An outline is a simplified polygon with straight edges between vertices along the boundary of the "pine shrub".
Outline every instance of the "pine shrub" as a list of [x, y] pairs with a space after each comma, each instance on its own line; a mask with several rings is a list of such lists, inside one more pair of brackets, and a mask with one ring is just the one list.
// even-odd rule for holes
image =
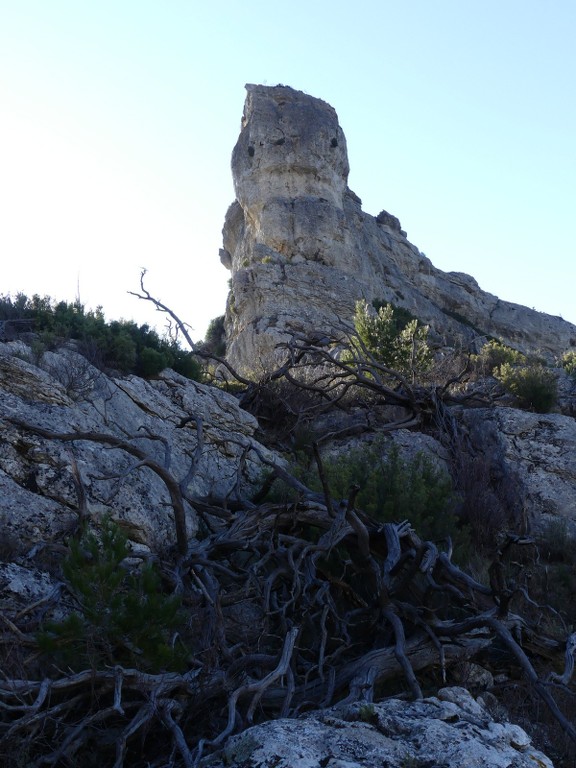
[[146, 564], [135, 569], [127, 568], [126, 559], [131, 555], [128, 541], [118, 525], [106, 519], [103, 524], [100, 537], [86, 532], [80, 539], [71, 542], [70, 552], [63, 565], [63, 575], [78, 608], [61, 620], [47, 622], [38, 636], [39, 647], [50, 661], [66, 665], [75, 670], [91, 667], [100, 669], [103, 665], [122, 664], [153, 672], [182, 669], [186, 659], [186, 648], [172, 640], [184, 626], [180, 597], [163, 593], [159, 571], [153, 564]]
[[404, 310], [400, 310], [389, 304], [379, 304], [375, 314], [366, 302], [358, 301], [356, 305], [354, 319], [355, 330], [363, 346], [378, 362], [404, 376], [414, 380], [429, 370], [432, 364], [432, 355], [427, 342], [428, 327], [420, 325], [417, 319], [412, 317]]
[[502, 342], [492, 339], [485, 344], [478, 355], [474, 355], [472, 359], [475, 365], [477, 372], [483, 375], [494, 375], [497, 370], [503, 365], [507, 364], [513, 366], [526, 363], [526, 357], [520, 352], [506, 345]]
[[[346, 499], [351, 485], [360, 485], [360, 490], [356, 499], [356, 506], [380, 522], [398, 522], [408, 520], [421, 538], [438, 542], [450, 536], [460, 559], [467, 554], [469, 547], [469, 534], [467, 528], [461, 524], [456, 511], [459, 498], [454, 492], [450, 476], [435, 466], [431, 459], [420, 451], [408, 460], [402, 457], [397, 447], [388, 448], [382, 440], [376, 440], [373, 444], [351, 449], [339, 456], [327, 457], [323, 460], [324, 473], [334, 500]], [[322, 487], [316, 469], [308, 469], [304, 478], [313, 489], [321, 491]]]
[[571, 350], [566, 352], [565, 352], [560, 361], [560, 365], [566, 372], [570, 376], [576, 381], [576, 350]]

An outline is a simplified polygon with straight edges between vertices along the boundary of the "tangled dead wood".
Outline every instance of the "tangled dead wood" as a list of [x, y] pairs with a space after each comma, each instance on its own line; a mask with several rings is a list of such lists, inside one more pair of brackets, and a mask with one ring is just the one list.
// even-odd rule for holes
[[[349, 498], [330, 510], [323, 504], [304, 500], [290, 505], [266, 505], [229, 513], [223, 526], [223, 510], [216, 510], [219, 530], [192, 544], [172, 568], [172, 587], [183, 589], [189, 620], [189, 672], [148, 674], [136, 669], [102, 668], [70, 673], [54, 671], [36, 679], [6, 677], [0, 684], [3, 754], [32, 743], [29, 765], [71, 765], [97, 747], [115, 766], [146, 765], [137, 754], [146, 754], [149, 765], [197, 765], [203, 754], [221, 746], [228, 735], [262, 719], [293, 715], [344, 700], [370, 700], [394, 692], [421, 698], [423, 680], [442, 682], [455, 662], [476, 657], [499, 640], [509, 653], [504, 666], [516, 665], [551, 710], [567, 735], [576, 742], [575, 726], [559, 711], [549, 685], [536, 673], [533, 648], [545, 643], [535, 625], [508, 610], [503, 614], [495, 589], [476, 582], [452, 563], [448, 552], [440, 552], [434, 543], [421, 541], [407, 523], [381, 525], [354, 508]], [[165, 755], [177, 755], [171, 763]]]
[[[123, 766], [197, 766], [231, 734], [261, 720], [292, 715], [344, 701], [366, 701], [393, 694], [421, 698], [427, 687], [444, 684], [454, 663], [483, 657], [483, 664], [508, 675], [514, 667], [546, 705], [567, 737], [576, 744], [576, 728], [555, 702], [554, 686], [570, 691], [573, 666], [573, 641], [569, 641], [564, 674], [549, 679], [541, 659], [562, 658], [565, 645], [544, 631], [548, 608], [533, 605], [525, 612], [527, 596], [507, 583], [500, 550], [486, 585], [453, 563], [450, 544], [421, 540], [408, 522], [381, 523], [356, 507], [357, 487], [352, 487], [347, 498], [334, 499], [324, 478], [322, 494], [313, 491], [282, 467], [261, 456], [271, 473], [293, 488], [297, 498], [289, 503], [224, 503], [187, 497], [194, 466], [180, 482], [171, 476], [168, 464], [148, 457], [130, 441], [93, 433], [52, 433], [38, 426], [17, 423], [49, 440], [93, 440], [125, 451], [163, 478], [170, 497], [177, 534], [177, 552], [163, 563], [164, 589], [181, 595], [188, 622], [177, 641], [187, 649], [187, 670], [151, 673], [115, 665], [72, 671], [41, 662], [29, 653], [35, 642], [33, 616], [27, 611], [25, 627], [16, 615], [5, 619], [2, 644], [20, 658], [21, 674], [12, 674], [6, 662], [0, 688], [0, 755], [7, 759], [26, 749], [27, 766], [90, 765], [96, 753], [100, 764]], [[406, 408], [410, 420], [419, 419], [435, 400], [373, 361], [335, 359], [327, 345], [296, 338], [289, 345], [287, 362], [268, 381], [285, 380], [335, 407], [354, 389]], [[185, 505], [191, 504], [205, 523], [204, 539], [189, 541], [182, 523]], [[196, 421], [197, 443], [201, 445], [201, 425]], [[507, 544], [523, 545], [512, 536]]]

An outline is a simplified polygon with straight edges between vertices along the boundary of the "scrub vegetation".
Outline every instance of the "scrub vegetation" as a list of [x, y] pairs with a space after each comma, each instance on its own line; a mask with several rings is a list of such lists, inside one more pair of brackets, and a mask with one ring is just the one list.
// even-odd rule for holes
[[147, 378], [155, 376], [168, 366], [188, 378], [199, 380], [201, 376], [201, 365], [191, 352], [182, 349], [175, 340], [160, 337], [157, 332], [146, 325], [138, 325], [132, 321], [122, 320], [106, 321], [102, 308], [87, 310], [81, 302], [56, 301], [49, 297], [36, 295], [29, 297], [21, 293], [14, 296], [0, 296], [0, 324], [3, 339], [18, 338], [30, 338], [36, 355], [41, 356], [44, 351], [60, 348], [65, 342], [75, 342], [75, 348], [96, 367], [107, 372], [117, 372], [122, 375], [134, 374]]
[[[265, 469], [251, 498], [198, 497], [190, 491], [195, 461], [182, 484], [133, 441], [99, 433], [58, 433], [13, 419], [22, 431], [40, 436], [47, 444], [83, 440], [113, 445], [156, 473], [167, 486], [177, 545], [158, 553], [133, 545], [115, 524], [78, 514], [78, 525], [56, 548], [48, 565], [59, 593], [5, 621], [0, 690], [0, 757], [21, 755], [26, 765], [113, 765], [118, 768], [201, 766], [223, 748], [229, 736], [257, 722], [355, 700], [363, 702], [369, 719], [371, 703], [391, 694], [418, 699], [456, 681], [455, 668], [472, 660], [503, 682], [494, 685], [491, 693], [505, 701], [513, 717], [522, 714], [571, 760], [576, 746], [574, 673], [575, 613], [570, 607], [575, 575], [568, 531], [553, 529], [534, 537], [524, 530], [488, 463], [464, 457], [465, 440], [453, 408], [492, 407], [502, 393], [476, 387], [481, 366], [489, 377], [535, 364], [494, 342], [475, 359], [468, 355], [459, 375], [430, 383], [434, 355], [424, 328], [385, 305], [374, 311], [359, 304], [355, 327], [333, 335], [294, 335], [284, 343], [285, 363], [255, 381], [240, 377], [220, 359], [234, 383], [239, 404], [259, 419], [261, 441], [284, 455], [276, 461], [250, 446]], [[415, 429], [434, 438], [443, 456], [401, 452], [393, 436]], [[56, 314], [100, 326], [103, 319], [72, 305], [56, 310], [49, 301], [43, 312], [54, 325], [34, 332], [54, 331]], [[184, 511], [188, 505], [198, 515], [200, 535], [187, 538]], [[209, 340], [219, 352], [220, 322]]]

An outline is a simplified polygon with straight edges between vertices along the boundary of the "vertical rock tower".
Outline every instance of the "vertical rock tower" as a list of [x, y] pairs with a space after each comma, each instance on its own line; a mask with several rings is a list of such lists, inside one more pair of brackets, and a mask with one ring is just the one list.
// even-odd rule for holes
[[336, 327], [342, 317], [350, 317], [353, 301], [363, 292], [356, 276], [360, 263], [354, 264], [354, 248], [346, 229], [347, 218], [344, 209], [349, 168], [345, 138], [334, 109], [324, 102], [289, 88], [248, 85], [241, 132], [232, 156], [233, 179], [237, 198], [228, 211], [224, 228], [224, 249], [221, 253], [223, 263], [232, 270], [232, 280], [226, 318], [229, 360], [239, 368], [261, 370], [273, 359], [275, 346], [291, 331], [309, 331], [318, 325]]
[[325, 102], [285, 86], [248, 85], [240, 135], [231, 157], [236, 199], [226, 214], [221, 261], [231, 272], [231, 285], [226, 314], [227, 358], [239, 371], [259, 373], [273, 365], [279, 357], [275, 347], [293, 332], [333, 331], [351, 322], [356, 300], [377, 298], [405, 308], [432, 327], [439, 342], [452, 343], [457, 338], [466, 342], [483, 335], [493, 335], [524, 351], [537, 349], [552, 356], [576, 344], [576, 327], [565, 321], [506, 302], [481, 290], [473, 277], [460, 273], [439, 271], [406, 237], [397, 219], [383, 210], [376, 218], [363, 212], [360, 199], [346, 186], [349, 169], [346, 141], [334, 109]]

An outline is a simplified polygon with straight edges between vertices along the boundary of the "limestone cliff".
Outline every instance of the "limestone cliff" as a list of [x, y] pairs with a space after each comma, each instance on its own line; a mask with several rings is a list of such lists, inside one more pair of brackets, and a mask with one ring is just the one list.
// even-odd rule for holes
[[291, 331], [332, 330], [351, 320], [357, 299], [381, 299], [406, 308], [433, 329], [440, 343], [468, 342], [477, 336], [491, 335], [524, 352], [537, 350], [551, 358], [576, 345], [576, 325], [501, 299], [480, 289], [474, 278], [461, 272], [441, 272], [407, 238], [397, 218], [384, 211], [375, 218], [362, 211], [360, 199], [346, 186], [349, 169], [345, 137], [334, 109], [325, 102], [284, 86], [248, 85], [240, 136], [231, 156], [236, 200], [227, 211], [221, 260], [231, 271], [231, 287], [226, 316], [229, 361], [243, 371], [268, 365], [276, 346]]

